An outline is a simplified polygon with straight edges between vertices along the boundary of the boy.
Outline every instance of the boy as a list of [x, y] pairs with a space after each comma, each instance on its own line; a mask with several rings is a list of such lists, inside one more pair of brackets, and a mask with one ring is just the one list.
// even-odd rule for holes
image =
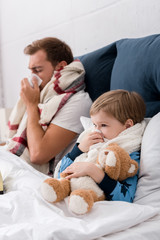
[[107, 147], [111, 143], [115, 142], [129, 153], [131, 158], [135, 160], [139, 163], [140, 159], [140, 147], [143, 134], [146, 124], [144, 120], [145, 112], [145, 104], [140, 95], [135, 92], [130, 92], [123, 90], [115, 90], [102, 94], [92, 105], [90, 111], [91, 119], [97, 131], [87, 133], [83, 132], [80, 136], [79, 143], [74, 146], [73, 150], [64, 157], [61, 162], [60, 171], [61, 172], [68, 174], [67, 179], [76, 178], [84, 176], [90, 176], [104, 192], [107, 200], [118, 200], [132, 202], [135, 194], [137, 183], [138, 175], [136, 175], [120, 182], [112, 179], [92, 162], [73, 162], [80, 154], [89, 152], [93, 147], [98, 149]]

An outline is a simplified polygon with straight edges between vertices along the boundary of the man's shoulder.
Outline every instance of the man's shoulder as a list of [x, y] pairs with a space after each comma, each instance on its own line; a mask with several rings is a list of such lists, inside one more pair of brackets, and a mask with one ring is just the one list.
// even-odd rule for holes
[[92, 101], [88, 93], [89, 92], [86, 92], [82, 90], [83, 91], [80, 91], [76, 93], [73, 95], [72, 96], [68, 101], [68, 103], [72, 102], [77, 103], [75, 102], [88, 103], [90, 106], [92, 103]]
[[89, 96], [89, 94], [83, 91], [80, 91], [72, 96], [60, 110], [53, 119], [51, 123], [59, 126], [77, 133], [81, 133], [83, 129], [82, 125], [80, 121], [80, 117], [83, 116], [89, 117], [89, 112], [92, 102]]

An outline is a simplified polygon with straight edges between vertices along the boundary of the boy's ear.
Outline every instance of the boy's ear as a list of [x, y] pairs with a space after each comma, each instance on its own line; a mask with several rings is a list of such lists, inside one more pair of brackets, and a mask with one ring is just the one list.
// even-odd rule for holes
[[127, 121], [125, 123], [126, 128], [132, 127], [134, 124], [132, 119], [127, 119]]
[[61, 68], [61, 67], [65, 67], [67, 64], [67, 62], [66, 61], [62, 61], [60, 62], [56, 65], [55, 70], [57, 70]]

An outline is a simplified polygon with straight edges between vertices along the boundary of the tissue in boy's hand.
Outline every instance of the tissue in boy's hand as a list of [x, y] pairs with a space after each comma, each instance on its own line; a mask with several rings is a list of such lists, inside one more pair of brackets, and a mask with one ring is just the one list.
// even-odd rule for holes
[[95, 132], [93, 131], [97, 132], [102, 133], [102, 131], [98, 129], [97, 130], [96, 128], [91, 131]]
[[35, 74], [31, 74], [31, 75], [32, 76], [28, 77], [29, 84], [30, 82], [31, 87], [33, 87], [33, 85], [32, 80], [34, 76], [37, 80], [38, 84], [39, 87], [41, 85], [42, 81], [42, 80], [39, 76]]

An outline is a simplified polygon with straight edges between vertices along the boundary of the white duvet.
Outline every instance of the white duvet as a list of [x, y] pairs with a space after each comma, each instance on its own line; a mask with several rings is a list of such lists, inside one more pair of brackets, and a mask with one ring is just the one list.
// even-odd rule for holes
[[150, 219], [158, 213], [159, 209], [145, 205], [132, 204], [123, 202], [114, 202], [104, 201], [95, 203], [91, 212], [82, 216], [77, 216], [67, 210], [67, 198], [60, 203], [54, 204], [50, 204], [42, 198], [39, 190], [42, 182], [46, 177], [46, 176], [38, 172], [18, 157], [15, 156], [1, 148], [0, 149], [0, 169], [4, 182], [6, 193], [0, 196], [0, 240], [7, 240], [5, 239], [14, 240], [26, 240], [30, 239], [37, 240], [85, 240], [96, 239], [113, 233], [115, 234]]

